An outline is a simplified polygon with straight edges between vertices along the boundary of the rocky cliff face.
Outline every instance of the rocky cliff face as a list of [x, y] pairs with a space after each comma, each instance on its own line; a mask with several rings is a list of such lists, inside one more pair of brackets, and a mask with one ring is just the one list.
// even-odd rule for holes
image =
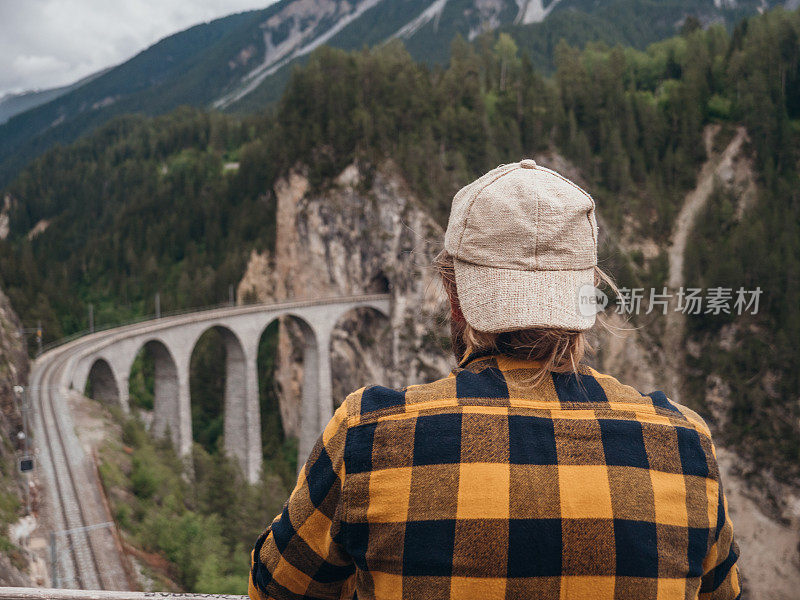
[[31, 585], [31, 579], [25, 572], [28, 560], [26, 552], [17, 546], [18, 536], [14, 533], [19, 529], [17, 519], [21, 516], [19, 507], [24, 503], [24, 483], [17, 475], [17, 448], [20, 443], [16, 434], [22, 430], [22, 419], [15, 396], [14, 386], [27, 383], [28, 362], [19, 319], [13, 311], [6, 296], [0, 290], [0, 541], [10, 542], [7, 551], [0, 550], [0, 585]]
[[[443, 238], [443, 231], [425, 212], [390, 163], [368, 174], [355, 164], [348, 167], [325, 191], [310, 190], [308, 179], [298, 170], [277, 184], [277, 235], [275, 256], [253, 253], [237, 297], [268, 301], [272, 300], [332, 297], [351, 294], [391, 293], [394, 309], [391, 322], [365, 308], [349, 313], [338, 323], [331, 340], [334, 402], [340, 403], [348, 393], [370, 382], [396, 386], [434, 379], [447, 372], [451, 366], [444, 345], [448, 334], [443, 293], [430, 266]], [[281, 414], [286, 434], [297, 435], [302, 375], [300, 335], [296, 325], [288, 318], [280, 322], [276, 378], [279, 388]]]

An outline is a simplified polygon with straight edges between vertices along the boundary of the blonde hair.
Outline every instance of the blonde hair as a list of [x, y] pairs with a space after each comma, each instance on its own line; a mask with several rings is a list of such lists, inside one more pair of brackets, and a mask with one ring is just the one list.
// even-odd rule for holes
[[[593, 353], [594, 349], [587, 339], [585, 331], [571, 330], [556, 328], [535, 328], [496, 333], [475, 330], [465, 319], [451, 320], [451, 332], [454, 353], [459, 361], [464, 356], [473, 352], [491, 351], [518, 359], [539, 361], [540, 365], [535, 371], [532, 383], [537, 384], [550, 372], [571, 372], [578, 373], [579, 365], [587, 353]], [[434, 261], [434, 266], [439, 274], [446, 292], [459, 310], [458, 299], [453, 262], [453, 258], [446, 250], [442, 250]], [[598, 267], [595, 267], [595, 286], [605, 283], [617, 294], [618, 290], [612, 278]]]

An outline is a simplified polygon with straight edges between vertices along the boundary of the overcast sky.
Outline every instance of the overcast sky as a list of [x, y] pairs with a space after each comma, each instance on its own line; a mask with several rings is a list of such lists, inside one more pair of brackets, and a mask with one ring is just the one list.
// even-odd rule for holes
[[6, 93], [54, 87], [71, 83], [102, 68], [120, 63], [162, 38], [195, 24], [244, 10], [267, 7], [275, 0], [0, 0], [0, 97]]

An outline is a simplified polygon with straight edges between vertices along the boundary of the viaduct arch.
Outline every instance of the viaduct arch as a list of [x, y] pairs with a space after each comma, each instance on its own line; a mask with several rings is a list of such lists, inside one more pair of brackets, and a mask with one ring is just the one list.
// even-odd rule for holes
[[192, 441], [191, 402], [189, 387], [189, 374], [192, 352], [200, 337], [212, 327], [222, 334], [226, 350], [226, 377], [224, 407], [224, 447], [227, 454], [237, 459], [249, 481], [257, 481], [260, 472], [262, 453], [257, 363], [258, 348], [262, 333], [276, 319], [287, 316], [299, 324], [303, 334], [304, 377], [302, 394], [299, 449], [299, 465], [304, 462], [318, 436], [334, 412], [331, 392], [330, 337], [335, 324], [348, 312], [357, 308], [370, 308], [391, 319], [390, 295], [370, 295], [321, 300], [229, 307], [152, 320], [85, 336], [51, 352], [70, 350], [64, 368], [64, 386], [83, 391], [88, 383], [96, 399], [118, 403], [124, 411], [129, 411], [128, 380], [134, 360], [141, 349], [145, 348], [153, 358], [155, 370], [154, 408], [152, 430], [157, 436], [169, 435], [177, 451], [184, 456], [190, 453]]

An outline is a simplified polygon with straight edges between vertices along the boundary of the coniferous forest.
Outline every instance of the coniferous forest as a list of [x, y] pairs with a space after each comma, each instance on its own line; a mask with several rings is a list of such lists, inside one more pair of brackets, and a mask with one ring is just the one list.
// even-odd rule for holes
[[[775, 11], [741, 21], [732, 31], [687, 20], [680, 34], [642, 50], [594, 43], [580, 49], [560, 42], [555, 51], [555, 71], [538, 70], [523, 42], [506, 33], [488, 33], [471, 42], [456, 38], [446, 67], [416, 63], [398, 41], [352, 53], [319, 47], [304, 66], [295, 68], [279, 101], [254, 115], [241, 117], [185, 107], [160, 117], [123, 116], [68, 147], [56, 147], [31, 163], [3, 193], [10, 204], [10, 237], [0, 243], [0, 283], [27, 327], [41, 320], [46, 342], [86, 329], [88, 304], [93, 304], [97, 325], [113, 324], [153, 313], [156, 292], [165, 312], [227, 301], [229, 287], [240, 282], [251, 249], [272, 250], [275, 238], [275, 181], [300, 164], [320, 191], [348, 165], [358, 160], [368, 172], [391, 160], [436, 220], [445, 224], [452, 195], [462, 186], [497, 165], [545, 151], [559, 152], [580, 170], [613, 237], [631, 218], [638, 232], [666, 248], [674, 219], [705, 158], [703, 128], [716, 123], [724, 134], [744, 125], [758, 183], [757, 201], [740, 215], [724, 195], [716, 195], [692, 235], [686, 260], [687, 279], [702, 287], [762, 288], [761, 307], [732, 347], [722, 348], [713, 339], [733, 316], [697, 315], [689, 319], [690, 334], [705, 346], [699, 358], [690, 358], [693, 371], [723, 373], [731, 387], [731, 419], [720, 437], [789, 481], [800, 477], [800, 355], [796, 349], [800, 325], [800, 12]], [[189, 590], [240, 591], [247, 545], [263, 525], [242, 517], [242, 531], [223, 531], [212, 522], [221, 510], [253, 515], [280, 508], [280, 492], [265, 500], [256, 491], [223, 498], [219, 482], [235, 476], [236, 468], [217, 452], [214, 423], [202, 430], [195, 488], [179, 478], [171, 451], [149, 440], [135, 421], [124, 424], [125, 443], [133, 449], [130, 475], [108, 465], [105, 477], [130, 486], [136, 499], [118, 517], [146, 548], [162, 550], [175, 566], [178, 581]], [[635, 256], [611, 255], [607, 248], [605, 263], [622, 284], [664, 284], [663, 266], [657, 260], [637, 270]], [[261, 486], [287, 491], [294, 473], [288, 441], [266, 449], [273, 462]], [[201, 529], [208, 548], [226, 548], [224, 554], [196, 549], [201, 555], [237, 557], [214, 565], [184, 554], [184, 538]], [[213, 372], [215, 344], [198, 350], [196, 377]], [[146, 403], [148, 366], [140, 365], [142, 403]], [[757, 383], [767, 369], [775, 373], [773, 390]], [[210, 424], [213, 408], [195, 419]], [[280, 423], [268, 425], [280, 437]], [[263, 343], [274, 344], [274, 330]]]

